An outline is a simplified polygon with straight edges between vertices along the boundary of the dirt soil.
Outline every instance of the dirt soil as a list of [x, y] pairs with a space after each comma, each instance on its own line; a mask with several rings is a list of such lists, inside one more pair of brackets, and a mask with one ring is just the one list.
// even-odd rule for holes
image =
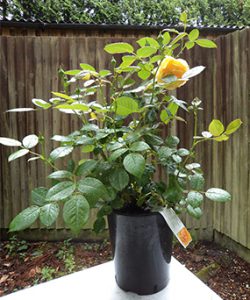
[[[73, 272], [106, 262], [112, 259], [111, 250], [109, 242], [105, 241], [101, 243], [74, 243], [69, 241], [61, 242], [36, 242], [30, 243], [13, 238], [11, 241], [1, 243], [0, 252], [0, 296], [6, 295], [15, 291]], [[173, 256], [175, 257], [191, 271], [197, 275], [202, 280], [213, 290], [225, 300], [250, 300], [250, 264], [241, 259], [234, 253], [208, 242], [198, 242], [193, 244], [186, 250], [177, 243], [174, 247]]]

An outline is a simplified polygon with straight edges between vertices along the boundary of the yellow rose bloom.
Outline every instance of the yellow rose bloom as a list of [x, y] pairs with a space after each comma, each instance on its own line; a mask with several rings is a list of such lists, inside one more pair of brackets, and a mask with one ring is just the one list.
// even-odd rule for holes
[[170, 90], [176, 89], [177, 88], [185, 84], [187, 80], [181, 80], [182, 77], [185, 72], [189, 70], [189, 66], [185, 60], [183, 59], [174, 59], [176, 58], [167, 55], [161, 63], [156, 75], [156, 79], [158, 83], [165, 83], [162, 79], [166, 77], [166, 76], [173, 75], [177, 77], [178, 79], [179, 80], [168, 84], [166, 84], [166, 88]]

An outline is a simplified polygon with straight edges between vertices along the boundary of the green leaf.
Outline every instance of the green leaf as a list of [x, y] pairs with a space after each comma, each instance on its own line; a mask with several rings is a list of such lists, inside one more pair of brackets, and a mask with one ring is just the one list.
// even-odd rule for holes
[[170, 42], [171, 38], [171, 37], [169, 33], [170, 32], [164, 32], [163, 36], [162, 34], [163, 40], [163, 44], [166, 45]]
[[150, 134], [149, 134], [144, 137], [146, 142], [151, 146], [159, 146], [163, 144], [163, 142], [162, 138], [156, 135]]
[[78, 69], [74, 69], [76, 70], [69, 70], [64, 72], [64, 74], [69, 75], [76, 75], [82, 71]]
[[10, 162], [29, 153], [29, 150], [27, 149], [22, 149], [20, 150], [19, 150], [13, 153], [8, 157], [8, 161]]
[[180, 33], [171, 41], [171, 45], [172, 45], [176, 44], [179, 40], [183, 39], [183, 37], [187, 36], [187, 33], [183, 32], [181, 33]]
[[112, 187], [117, 190], [120, 191], [122, 190], [128, 185], [129, 181], [129, 176], [125, 170], [120, 168], [121, 169], [117, 169], [112, 172], [109, 178], [109, 181]]
[[50, 179], [62, 179], [66, 178], [70, 179], [73, 175], [71, 172], [63, 170], [58, 170], [60, 171], [56, 171], [52, 173], [47, 177]]
[[149, 46], [153, 47], [157, 49], [160, 47], [158, 42], [153, 38], [149, 37], [144, 37], [140, 39], [136, 42], [141, 46], [139, 47]]
[[127, 171], [128, 172], [133, 175], [137, 177], [143, 176], [141, 175], [143, 174], [145, 167], [145, 161], [144, 157], [140, 154], [130, 153], [132, 154], [129, 154], [124, 158], [123, 163], [124, 166]]
[[170, 103], [167, 108], [167, 109], [161, 111], [160, 116], [161, 121], [167, 125], [174, 117], [176, 114], [178, 110], [179, 106], [175, 103]]
[[90, 177], [86, 177], [78, 182], [78, 189], [87, 199], [90, 205], [90, 207], [94, 207], [97, 201], [101, 198], [106, 194], [107, 194], [107, 191], [103, 183], [99, 180], [95, 178]]
[[151, 73], [151, 72], [143, 68], [137, 73], [137, 74], [139, 78], [143, 79], [141, 80], [146, 80], [150, 77]]
[[48, 191], [46, 198], [47, 201], [59, 201], [65, 199], [71, 195], [72, 195], [75, 190], [76, 187], [74, 183], [70, 181], [63, 181], [65, 182], [61, 182], [55, 185], [51, 188]]
[[122, 62], [120, 66], [120, 68], [124, 68], [129, 66], [134, 63], [135, 59], [136, 61], [136, 56], [128, 55], [130, 56], [123, 56], [122, 58]]
[[73, 110], [84, 111], [86, 111], [84, 112], [89, 111], [89, 107], [87, 105], [78, 103], [76, 104], [61, 104], [56, 106], [57, 109], [68, 109]]
[[157, 49], [153, 47], [148, 46], [144, 46], [146, 47], [139, 48], [136, 53], [138, 57], [142, 58], [146, 58], [157, 52]]
[[116, 113], [117, 115], [126, 116], [132, 113], [138, 112], [139, 108], [138, 103], [133, 99], [129, 97], [123, 96], [121, 97], [116, 99], [115, 103], [116, 107]]
[[84, 63], [81, 63], [80, 66], [83, 70], [92, 71], [92, 72], [96, 72], [96, 69], [92, 66], [88, 64]]
[[102, 77], [105, 77], [112, 74], [110, 71], [111, 70], [104, 70], [106, 69], [99, 71], [99, 75]]
[[51, 138], [51, 139], [55, 141], [62, 142], [71, 142], [72, 140], [72, 138], [67, 136], [55, 135]]
[[53, 150], [50, 154], [50, 158], [54, 161], [59, 158], [64, 157], [71, 153], [72, 152], [74, 148], [71, 146], [66, 146], [62, 147], [59, 147]]
[[71, 97], [69, 95], [57, 92], [52, 92], [53, 95], [60, 98], [67, 100], [69, 100], [73, 101], [75, 100]]
[[220, 142], [225, 141], [227, 141], [229, 138], [230, 137], [225, 134], [222, 134], [221, 136], [213, 138], [213, 140]]
[[91, 160], [88, 160], [83, 163], [79, 166], [77, 167], [76, 171], [76, 175], [79, 176], [86, 176], [90, 174], [95, 168], [97, 166], [98, 162], [95, 160], [89, 159]]
[[30, 135], [29, 135], [25, 137], [22, 141], [22, 143], [24, 147], [29, 149], [35, 147], [37, 145], [39, 141], [38, 137], [34, 134]]
[[203, 195], [201, 193], [194, 191], [190, 191], [192, 192], [189, 192], [186, 199], [187, 203], [191, 205], [194, 208], [196, 208], [200, 206], [203, 200]]
[[90, 209], [89, 204], [85, 197], [81, 195], [74, 195], [64, 204], [63, 211], [63, 218], [66, 224], [69, 226], [71, 230], [77, 233], [81, 230], [87, 221], [89, 217], [89, 215]]
[[185, 45], [188, 50], [194, 47], [195, 45], [195, 43], [191, 41], [187, 41], [185, 44]]
[[122, 148], [124, 149], [119, 149], [113, 152], [110, 156], [110, 160], [113, 161], [117, 159], [117, 158], [121, 156], [126, 152], [129, 150], [127, 149]]
[[40, 207], [36, 206], [31, 206], [25, 209], [21, 212], [12, 220], [10, 224], [9, 229], [10, 232], [23, 230], [29, 227], [35, 222], [39, 215], [40, 211]]
[[179, 153], [177, 154], [181, 156], [185, 156], [189, 155], [190, 152], [188, 152], [190, 151], [184, 148], [180, 148], [181, 149], [178, 149], [177, 153]]
[[180, 17], [180, 21], [184, 23], [184, 24], [187, 23], [187, 14], [185, 11], [181, 13]]
[[236, 119], [231, 122], [229, 124], [226, 129], [225, 134], [229, 135], [233, 133], [234, 132], [239, 129], [242, 123], [243, 122], [239, 119]]
[[32, 103], [39, 107], [44, 108], [42, 109], [47, 109], [51, 107], [52, 105], [49, 103], [41, 99], [34, 99], [36, 98], [32, 99]]
[[93, 229], [96, 234], [97, 234], [101, 232], [105, 229], [106, 225], [106, 223], [104, 217], [100, 217], [102, 218], [97, 218], [95, 222], [94, 221]]
[[207, 190], [205, 194], [208, 199], [218, 202], [225, 202], [231, 200], [231, 195], [226, 191], [222, 189], [216, 188], [211, 188]]
[[142, 141], [140, 141], [133, 143], [130, 147], [130, 151], [137, 151], [135, 152], [139, 151], [137, 152], [145, 151], [151, 148], [150, 147], [147, 143], [146, 143]]
[[213, 41], [206, 39], [199, 39], [195, 41], [196, 44], [202, 47], [207, 48], [217, 48], [217, 46]]
[[113, 43], [106, 45], [104, 48], [104, 50], [110, 54], [125, 53], [133, 53], [134, 49], [133, 46], [127, 43]]
[[176, 136], [168, 136], [166, 139], [166, 145], [171, 148], [176, 148], [179, 143], [180, 143], [180, 139]]
[[182, 79], [188, 79], [193, 77], [201, 73], [205, 68], [204, 66], [198, 66], [196, 67], [195, 67], [191, 69], [190, 68], [187, 72], [186, 71], [182, 77]]
[[46, 226], [50, 226], [55, 222], [57, 217], [58, 217], [59, 211], [59, 207], [57, 203], [49, 203], [40, 208], [40, 214], [39, 216], [41, 223], [45, 225]]
[[199, 36], [199, 30], [197, 29], [193, 29], [188, 35], [189, 40], [192, 42], [194, 42]]
[[81, 149], [82, 152], [84, 153], [88, 153], [92, 152], [95, 148], [95, 146], [93, 145], [84, 145]]
[[39, 206], [43, 206], [45, 203], [46, 196], [48, 191], [48, 189], [44, 187], [40, 187], [33, 189], [31, 193], [31, 198], [32, 204]]
[[214, 121], [213, 119], [209, 125], [209, 131], [212, 135], [216, 137], [220, 135], [224, 132], [224, 125], [220, 122], [222, 121], [218, 120], [214, 119]]
[[173, 154], [172, 157], [174, 161], [178, 164], [181, 163], [182, 159], [179, 155]]
[[190, 215], [195, 218], [198, 219], [202, 216], [202, 211], [200, 207], [198, 207], [194, 208], [190, 205], [187, 206], [187, 211], [189, 214]]
[[202, 190], [204, 186], [205, 181], [203, 176], [200, 174], [195, 174], [190, 176], [190, 185], [191, 189], [198, 191]]
[[5, 146], [15, 147], [16, 146], [20, 146], [22, 145], [21, 142], [20, 142], [17, 140], [9, 138], [1, 137], [0, 138], [0, 144], [4, 145]]

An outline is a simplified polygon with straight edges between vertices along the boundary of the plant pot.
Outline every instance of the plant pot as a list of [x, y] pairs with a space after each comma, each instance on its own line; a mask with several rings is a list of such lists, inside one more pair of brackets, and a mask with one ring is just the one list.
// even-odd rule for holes
[[167, 286], [169, 279], [169, 267], [171, 259], [172, 247], [172, 241], [173, 237], [172, 232], [163, 218], [159, 213], [128, 214], [124, 213], [114, 212], [108, 218], [111, 243], [113, 250], [116, 282], [121, 289], [143, 295], [147, 295], [156, 293]]

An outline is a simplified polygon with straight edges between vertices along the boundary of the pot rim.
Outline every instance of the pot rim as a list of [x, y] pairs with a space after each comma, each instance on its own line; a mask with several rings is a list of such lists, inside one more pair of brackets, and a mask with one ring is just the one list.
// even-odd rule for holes
[[116, 210], [113, 210], [112, 214], [113, 213], [117, 215], [132, 217], [149, 217], [153, 216], [162, 215], [158, 212], [150, 212], [152, 211], [147, 212], [143, 211], [145, 212], [124, 212]]

